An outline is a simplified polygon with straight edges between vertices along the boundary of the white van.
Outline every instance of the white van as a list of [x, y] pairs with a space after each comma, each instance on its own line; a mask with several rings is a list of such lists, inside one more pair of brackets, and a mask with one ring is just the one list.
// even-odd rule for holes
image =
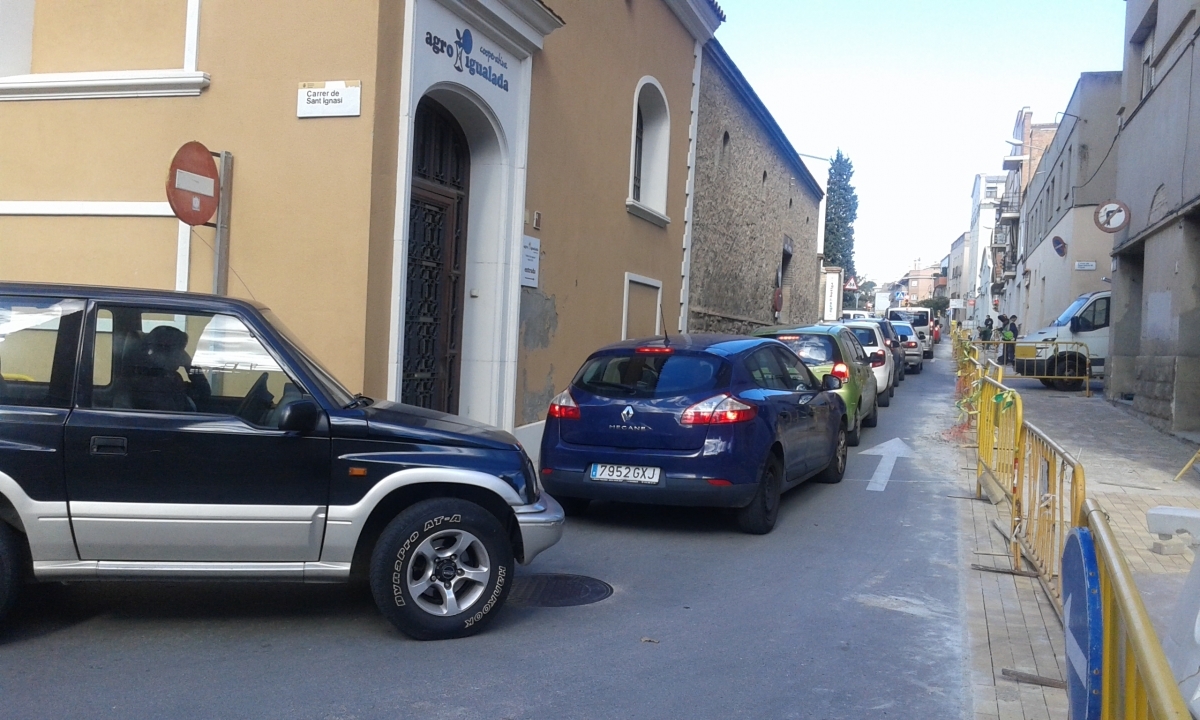
[[[1105, 290], [1085, 294], [1076, 299], [1050, 326], [1018, 338], [1017, 355], [1026, 354], [1030, 352], [1022, 346], [1033, 342], [1034, 357], [1015, 357], [1014, 368], [1017, 373], [1039, 376], [1060, 376], [1066, 379], [1041, 379], [1043, 384], [1063, 390], [1077, 390], [1083, 387], [1084, 368], [1090, 368], [1090, 377], [1103, 377], [1109, 348], [1109, 332], [1111, 316], [1111, 291]], [[1084, 344], [1087, 352], [1086, 361], [1084, 355]]]
[[888, 319], [903, 322], [909, 322], [917, 332], [923, 352], [923, 358], [928, 359], [933, 358], [933, 338], [931, 320], [931, 309], [922, 307], [905, 307], [889, 309]]

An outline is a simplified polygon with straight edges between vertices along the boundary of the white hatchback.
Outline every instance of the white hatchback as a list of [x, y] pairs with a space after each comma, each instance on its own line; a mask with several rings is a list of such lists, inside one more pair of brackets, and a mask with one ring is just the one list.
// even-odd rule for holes
[[893, 355], [886, 342], [878, 323], [849, 321], [844, 323], [853, 332], [866, 353], [877, 382], [878, 392], [878, 406], [885, 407], [890, 406], [890, 399], [894, 395], [898, 372]]

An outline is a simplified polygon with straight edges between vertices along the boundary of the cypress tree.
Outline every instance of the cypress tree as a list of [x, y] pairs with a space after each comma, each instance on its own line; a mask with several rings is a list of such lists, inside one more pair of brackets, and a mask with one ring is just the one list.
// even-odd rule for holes
[[831, 164], [828, 179], [826, 202], [826, 220], [824, 246], [825, 264], [843, 268], [847, 279], [856, 276], [854, 261], [854, 230], [853, 225], [857, 216], [858, 200], [856, 192], [851, 182], [853, 171], [852, 162], [839, 149]]

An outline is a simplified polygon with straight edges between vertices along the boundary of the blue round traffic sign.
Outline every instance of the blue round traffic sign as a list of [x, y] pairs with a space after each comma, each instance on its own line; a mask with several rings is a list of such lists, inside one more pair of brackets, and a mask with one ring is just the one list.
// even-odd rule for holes
[[1068, 698], [1068, 720], [1099, 720], [1101, 709], [1101, 679], [1103, 651], [1103, 632], [1099, 569], [1093, 538], [1088, 528], [1074, 528], [1068, 535], [1064, 545], [1061, 576], [1063, 597], [1065, 642], [1067, 661], [1066, 681]]

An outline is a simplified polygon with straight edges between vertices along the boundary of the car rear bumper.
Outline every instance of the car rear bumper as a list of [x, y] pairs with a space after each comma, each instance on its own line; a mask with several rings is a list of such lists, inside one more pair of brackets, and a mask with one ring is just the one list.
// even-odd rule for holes
[[663, 472], [658, 483], [653, 485], [632, 483], [595, 481], [590, 478], [588, 470], [578, 471], [550, 469], [541, 476], [542, 484], [548, 492], [565, 497], [622, 502], [684, 506], [743, 507], [749, 503], [758, 489], [757, 482], [726, 485], [711, 485], [707, 479], [717, 479], [712, 475], [706, 476]]

